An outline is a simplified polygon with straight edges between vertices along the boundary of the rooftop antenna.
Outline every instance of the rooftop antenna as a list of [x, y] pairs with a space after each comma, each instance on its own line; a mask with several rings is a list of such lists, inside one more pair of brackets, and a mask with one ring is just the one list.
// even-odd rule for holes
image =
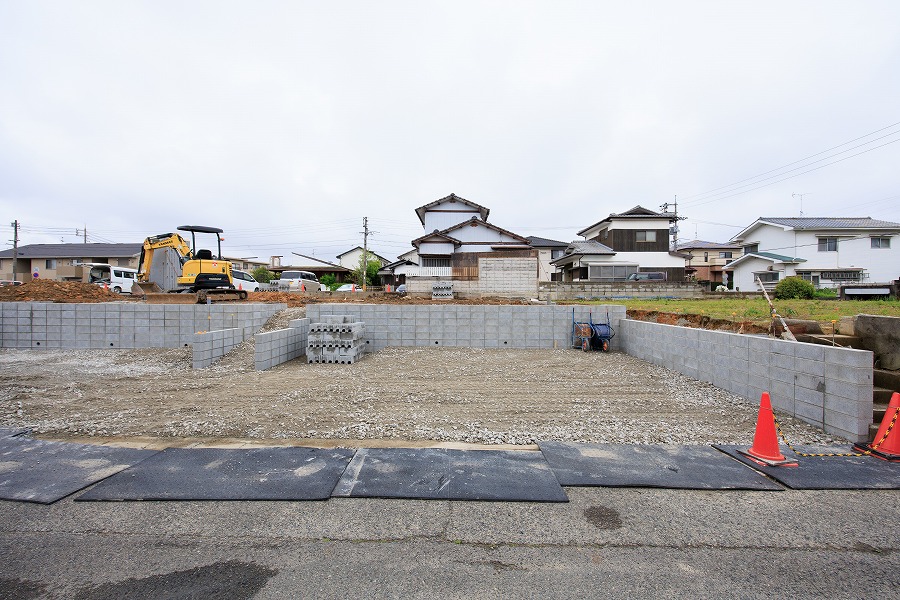
[[803, 200], [803, 196], [812, 194], [810, 193], [794, 193], [793, 192], [792, 197], [799, 197], [800, 199], [800, 209], [799, 216], [803, 218], [803, 206], [802, 204]]

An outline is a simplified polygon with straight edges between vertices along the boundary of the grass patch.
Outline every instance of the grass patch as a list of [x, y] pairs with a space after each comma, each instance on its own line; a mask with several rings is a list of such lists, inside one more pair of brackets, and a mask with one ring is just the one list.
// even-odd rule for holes
[[[654, 311], [678, 314], [696, 314], [718, 319], [731, 319], [757, 321], [764, 321], [770, 319], [770, 310], [764, 298], [689, 299], [636, 299], [577, 302], [581, 304], [614, 304], [625, 305], [627, 309]], [[900, 301], [892, 300], [830, 300], [815, 299], [811, 300], [774, 300], [776, 308], [783, 317], [829, 322], [845, 316], [854, 316], [858, 314], [867, 314], [900, 317]]]

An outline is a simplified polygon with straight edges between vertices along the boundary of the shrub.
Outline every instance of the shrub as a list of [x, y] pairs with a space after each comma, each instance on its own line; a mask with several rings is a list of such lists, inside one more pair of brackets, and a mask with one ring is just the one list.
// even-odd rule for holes
[[264, 283], [268, 283], [274, 279], [275, 279], [275, 273], [269, 270], [263, 266], [259, 266], [251, 271], [251, 274], [257, 282]]
[[799, 277], [792, 276], [784, 279], [776, 285], [774, 295], [775, 299], [813, 299], [816, 292], [815, 288], [810, 282], [806, 281]]
[[816, 290], [815, 295], [815, 299], [836, 299], [838, 296], [837, 291], [832, 288], [824, 288]]

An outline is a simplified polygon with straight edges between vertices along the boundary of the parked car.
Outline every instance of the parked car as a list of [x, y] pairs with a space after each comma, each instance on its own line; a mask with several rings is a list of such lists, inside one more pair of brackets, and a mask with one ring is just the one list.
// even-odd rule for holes
[[637, 272], [639, 273], [634, 273], [628, 277], [628, 281], [645, 281], [649, 280], [656, 281], [664, 281], [668, 278], [665, 272]]
[[281, 288], [287, 288], [294, 291], [314, 292], [326, 289], [318, 280], [317, 276], [313, 273], [305, 271], [283, 271], [279, 279], [271, 282]]
[[407, 290], [406, 285], [407, 284], [401, 284], [396, 287], [395, 292], [401, 294], [405, 294]]
[[333, 291], [340, 292], [359, 292], [363, 291], [361, 287], [354, 284], [343, 284]]
[[255, 279], [252, 275], [242, 270], [232, 269], [232, 276], [235, 288], [253, 292], [259, 291], [260, 284]]
[[117, 293], [131, 293], [132, 286], [136, 280], [137, 276], [137, 269], [114, 266], [107, 263], [83, 263], [83, 267], [88, 268], [88, 281]]
[[14, 280], [0, 280], [0, 287], [14, 286], [18, 286], [23, 284], [23, 282], [22, 281]]

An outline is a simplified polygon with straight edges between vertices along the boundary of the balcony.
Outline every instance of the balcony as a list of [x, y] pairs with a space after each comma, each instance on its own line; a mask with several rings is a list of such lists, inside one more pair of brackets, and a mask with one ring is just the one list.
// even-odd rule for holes
[[452, 267], [415, 267], [409, 266], [405, 272], [408, 277], [441, 277], [448, 278], [452, 276]]

